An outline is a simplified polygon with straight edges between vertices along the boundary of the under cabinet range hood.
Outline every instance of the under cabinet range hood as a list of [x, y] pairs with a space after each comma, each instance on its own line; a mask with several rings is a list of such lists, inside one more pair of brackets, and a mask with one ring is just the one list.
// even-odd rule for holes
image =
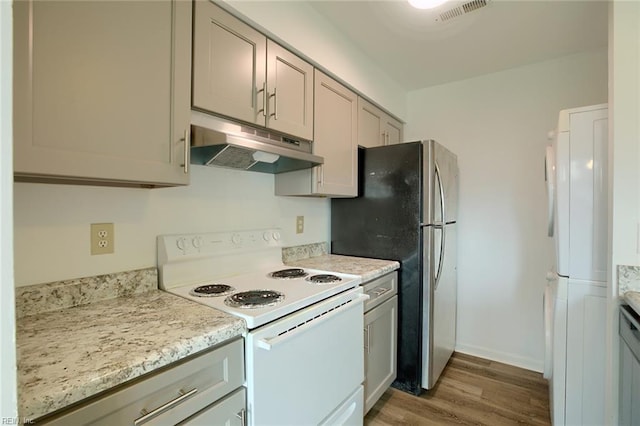
[[310, 168], [324, 163], [324, 158], [311, 154], [313, 144], [309, 141], [290, 138], [280, 134], [232, 122], [197, 111], [191, 111], [191, 164], [223, 167], [274, 174]]

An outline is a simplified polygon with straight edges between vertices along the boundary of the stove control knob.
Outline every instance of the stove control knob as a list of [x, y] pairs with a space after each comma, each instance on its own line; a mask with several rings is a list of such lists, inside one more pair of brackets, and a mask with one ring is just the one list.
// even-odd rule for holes
[[242, 238], [240, 234], [236, 233], [234, 233], [231, 237], [231, 242], [236, 245], [241, 243], [242, 242]]
[[186, 242], [185, 238], [181, 237], [176, 240], [176, 245], [180, 250], [185, 251], [186, 246]]
[[202, 237], [198, 236], [192, 239], [192, 244], [194, 248], [199, 249], [202, 245]]
[[274, 240], [275, 241], [276, 241], [280, 240], [280, 236], [281, 237], [279, 232], [278, 231], [274, 231], [272, 234], [272, 236]]
[[263, 235], [263, 239], [268, 242], [271, 238], [271, 236], [269, 232], [264, 232]]

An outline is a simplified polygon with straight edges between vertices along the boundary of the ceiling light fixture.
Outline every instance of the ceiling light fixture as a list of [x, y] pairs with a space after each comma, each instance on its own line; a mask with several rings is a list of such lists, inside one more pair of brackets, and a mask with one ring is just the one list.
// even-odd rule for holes
[[432, 9], [441, 5], [448, 1], [449, 0], [408, 0], [409, 4], [415, 8], [420, 9]]

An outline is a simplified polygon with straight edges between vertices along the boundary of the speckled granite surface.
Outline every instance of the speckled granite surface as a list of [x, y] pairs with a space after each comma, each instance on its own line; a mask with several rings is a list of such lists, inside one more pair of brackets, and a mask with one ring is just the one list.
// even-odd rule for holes
[[16, 307], [16, 316], [19, 318], [30, 315], [94, 303], [103, 300], [130, 295], [144, 293], [158, 288], [158, 279], [157, 268], [153, 267], [143, 269], [102, 275], [28, 286], [15, 288]]
[[624, 295], [624, 300], [628, 303], [630, 307], [634, 309], [637, 314], [640, 315], [640, 292], [634, 291], [627, 291]]
[[86, 398], [229, 339], [240, 335], [246, 331], [245, 322], [241, 319], [156, 289], [150, 292], [102, 301], [98, 303], [22, 317], [17, 322], [18, 387], [19, 415], [24, 418], [34, 419]]
[[628, 291], [635, 291], [640, 292], [640, 266], [617, 265], [618, 287], [618, 293], [621, 297]]
[[329, 254], [300, 260], [284, 262], [288, 265], [335, 272], [352, 274], [361, 276], [363, 282], [369, 281], [393, 271], [400, 267], [399, 262], [386, 260], [364, 258], [356, 257]]
[[328, 245], [325, 241], [320, 243], [316, 243], [304, 245], [282, 248], [282, 259], [284, 263], [287, 263], [319, 256], [326, 255], [328, 252]]

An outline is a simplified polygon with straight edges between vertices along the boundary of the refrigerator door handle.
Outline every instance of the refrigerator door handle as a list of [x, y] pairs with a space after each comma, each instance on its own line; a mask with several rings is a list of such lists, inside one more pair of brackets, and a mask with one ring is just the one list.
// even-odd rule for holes
[[438, 227], [441, 231], [440, 252], [438, 264], [438, 268], [436, 273], [435, 280], [434, 291], [436, 291], [438, 287], [441, 275], [444, 258], [445, 249], [446, 241], [446, 229], [443, 225], [442, 227]]
[[441, 230], [440, 251], [439, 259], [438, 264], [438, 268], [436, 273], [435, 280], [434, 291], [437, 290], [439, 283], [443, 264], [445, 247], [446, 235], [445, 226], [444, 226], [446, 218], [445, 213], [445, 207], [444, 188], [442, 182], [440, 171], [439, 167], [437, 162], [434, 162], [436, 179], [439, 187], [440, 199], [441, 222], [434, 224], [436, 228]]
[[439, 189], [440, 199], [441, 223], [445, 223], [446, 219], [445, 212], [445, 199], [444, 188], [442, 182], [440, 170], [437, 162], [434, 162], [435, 168], [436, 181], [437, 181]]

